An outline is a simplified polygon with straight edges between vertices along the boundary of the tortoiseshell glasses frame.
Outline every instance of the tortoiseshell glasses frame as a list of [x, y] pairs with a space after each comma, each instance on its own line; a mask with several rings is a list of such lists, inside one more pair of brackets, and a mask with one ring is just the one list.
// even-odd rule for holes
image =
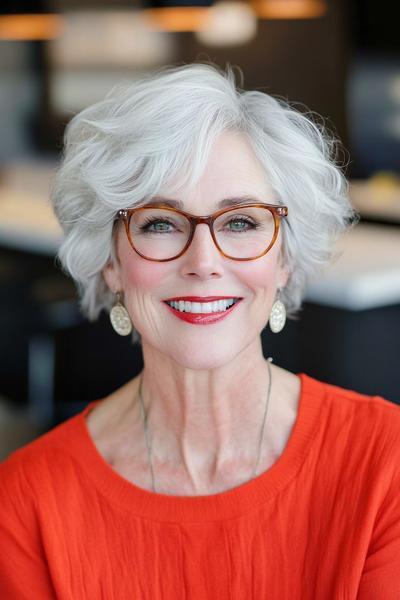
[[[189, 247], [193, 239], [197, 224], [207, 224], [213, 240], [221, 255], [227, 258], [237, 261], [246, 261], [258, 259], [268, 253], [276, 241], [278, 234], [282, 217], [287, 217], [288, 213], [288, 207], [282, 205], [278, 205], [262, 203], [250, 203], [234, 205], [216, 212], [210, 215], [202, 216], [196, 216], [173, 207], [159, 203], [154, 203], [139, 207], [128, 209], [122, 209], [117, 212], [116, 220], [123, 221], [128, 240], [133, 250], [144, 259], [156, 262], [165, 262], [177, 259], [183, 255]], [[275, 227], [273, 237], [267, 248], [257, 256], [249, 258], [240, 258], [227, 255], [220, 247], [216, 238], [213, 225], [215, 220], [220, 216], [235, 209], [239, 210], [243, 208], [262, 208], [271, 212], [273, 216]], [[147, 257], [137, 250], [132, 239], [130, 228], [130, 221], [133, 214], [138, 211], [153, 208], [167, 210], [181, 215], [187, 219], [190, 225], [190, 232], [187, 242], [184, 247], [179, 253], [172, 257], [163, 259], [158, 259]]]

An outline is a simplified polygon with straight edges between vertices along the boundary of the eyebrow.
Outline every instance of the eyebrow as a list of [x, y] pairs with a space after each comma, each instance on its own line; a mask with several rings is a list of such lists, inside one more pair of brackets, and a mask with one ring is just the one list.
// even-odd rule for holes
[[[223, 208], [238, 205], [249, 203], [265, 203], [258, 198], [253, 196], [246, 195], [242, 196], [237, 196], [225, 198], [218, 202], [216, 206], [218, 208]], [[184, 206], [183, 202], [176, 200], [166, 198], [159, 196], [155, 196], [149, 201], [140, 206], [145, 207], [152, 204], [160, 204], [168, 206], [182, 210], [184, 210]]]

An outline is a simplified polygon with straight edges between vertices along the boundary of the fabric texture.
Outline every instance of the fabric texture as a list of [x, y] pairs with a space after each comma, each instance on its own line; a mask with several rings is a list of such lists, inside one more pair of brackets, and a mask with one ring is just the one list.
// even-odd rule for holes
[[301, 394], [297, 417], [284, 451], [274, 465], [254, 479], [222, 493], [205, 496], [175, 496], [147, 491], [124, 479], [107, 464], [93, 443], [84, 418], [97, 402], [90, 403], [85, 410], [13, 453], [0, 466], [0, 599], [5, 600], [46, 600], [52, 598], [67, 600], [267, 600], [400, 600], [400, 407], [379, 396], [368, 396], [323, 383], [301, 372]]

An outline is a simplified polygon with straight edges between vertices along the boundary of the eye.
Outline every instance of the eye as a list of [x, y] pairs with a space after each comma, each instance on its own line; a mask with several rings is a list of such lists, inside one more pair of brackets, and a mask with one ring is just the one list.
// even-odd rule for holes
[[249, 229], [253, 229], [257, 227], [257, 224], [251, 220], [247, 217], [235, 216], [230, 219], [226, 224], [229, 228], [229, 230], [233, 232], [237, 232], [248, 231]]
[[174, 228], [174, 225], [166, 219], [149, 218], [140, 226], [140, 230], [146, 232], [162, 233], [171, 231], [171, 228]]

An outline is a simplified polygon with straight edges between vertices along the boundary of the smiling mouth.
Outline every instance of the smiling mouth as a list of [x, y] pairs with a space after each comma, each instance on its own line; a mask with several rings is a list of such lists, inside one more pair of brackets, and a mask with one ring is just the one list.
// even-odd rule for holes
[[243, 298], [233, 297], [231, 298], [227, 298], [206, 302], [202, 302], [182, 300], [173, 300], [163, 301], [172, 308], [182, 313], [201, 314], [223, 313], [236, 304]]

